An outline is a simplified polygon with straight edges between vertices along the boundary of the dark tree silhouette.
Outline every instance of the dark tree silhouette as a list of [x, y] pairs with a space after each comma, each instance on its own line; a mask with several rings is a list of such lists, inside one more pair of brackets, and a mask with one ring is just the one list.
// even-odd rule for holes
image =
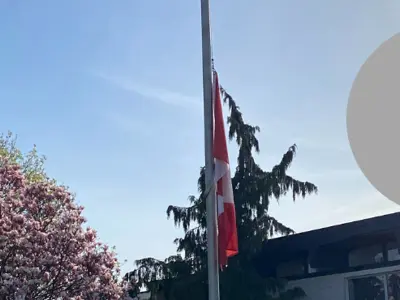
[[[270, 200], [274, 198], [278, 200], [289, 193], [294, 201], [299, 198], [317, 192], [317, 187], [312, 183], [300, 181], [290, 176], [287, 172], [295, 156], [297, 149], [296, 145], [292, 145], [283, 156], [280, 162], [269, 171], [264, 171], [256, 162], [253, 154], [260, 151], [256, 133], [260, 131], [259, 127], [245, 123], [241, 112], [234, 99], [221, 87], [223, 102], [229, 106], [229, 116], [227, 120], [229, 136], [229, 140], [234, 140], [238, 146], [237, 166], [232, 181], [234, 192], [239, 243], [239, 254], [229, 260], [229, 267], [220, 274], [221, 290], [221, 300], [249, 299], [256, 300], [264, 300], [270, 298], [291, 299], [305, 295], [300, 289], [294, 289], [286, 290], [284, 282], [272, 278], [266, 279], [259, 276], [254, 267], [254, 258], [266, 240], [276, 234], [283, 235], [292, 234], [293, 230], [278, 221], [268, 213]], [[175, 240], [177, 247], [178, 255], [170, 257], [163, 261], [150, 258], [141, 259], [136, 262], [137, 269], [127, 274], [127, 277], [134, 276], [139, 283], [145, 285], [156, 293], [161, 294], [168, 300], [179, 300], [183, 299], [204, 300], [208, 298], [207, 291], [207, 262], [205, 189], [204, 166], [200, 171], [200, 177], [198, 181], [199, 196], [189, 196], [189, 207], [181, 207], [170, 205], [167, 210], [167, 216], [173, 218], [175, 225], [183, 228], [184, 236]]]

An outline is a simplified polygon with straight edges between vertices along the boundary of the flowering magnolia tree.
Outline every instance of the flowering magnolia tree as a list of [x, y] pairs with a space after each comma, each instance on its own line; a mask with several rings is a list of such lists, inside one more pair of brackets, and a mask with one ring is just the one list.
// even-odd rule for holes
[[0, 299], [48, 300], [53, 299], [120, 299], [123, 291], [117, 280], [119, 274], [118, 263], [114, 252], [104, 245], [97, 241], [96, 232], [92, 229], [83, 227], [85, 220], [82, 215], [83, 207], [74, 204], [74, 197], [63, 187], [48, 179], [42, 171], [40, 160], [35, 153], [31, 156], [35, 158], [29, 162], [31, 167], [24, 166], [21, 160], [12, 156], [12, 150], [2, 137], [0, 141]]

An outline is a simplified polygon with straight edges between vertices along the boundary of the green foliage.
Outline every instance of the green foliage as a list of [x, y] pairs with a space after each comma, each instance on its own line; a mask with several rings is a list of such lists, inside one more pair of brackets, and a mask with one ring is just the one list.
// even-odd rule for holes
[[[249, 299], [254, 300], [276, 299], [285, 300], [293, 299], [304, 296], [303, 291], [297, 288], [287, 290], [284, 282], [277, 279], [267, 278], [261, 278], [254, 267], [254, 257], [260, 250], [265, 241], [276, 234], [283, 235], [292, 234], [293, 230], [281, 223], [268, 213], [270, 200], [274, 198], [278, 200], [284, 196], [290, 194], [294, 202], [298, 197], [304, 197], [317, 192], [317, 187], [312, 183], [300, 181], [290, 176], [287, 172], [295, 156], [297, 149], [296, 145], [292, 145], [282, 157], [281, 161], [269, 171], [264, 171], [256, 162], [253, 154], [260, 151], [256, 133], [260, 131], [259, 127], [245, 123], [241, 113], [233, 98], [222, 88], [223, 102], [228, 104], [230, 114], [227, 120], [230, 140], [234, 140], [238, 146], [237, 166], [232, 179], [234, 192], [239, 244], [239, 254], [229, 260], [229, 267], [220, 273], [221, 293], [221, 300]], [[167, 210], [167, 216], [174, 220], [175, 225], [183, 228], [184, 236], [175, 240], [177, 247], [178, 255], [170, 257], [163, 261], [148, 258], [136, 261], [137, 269], [127, 275], [136, 277], [139, 284], [145, 285], [156, 294], [161, 289], [167, 300], [195, 299], [202, 300], [207, 299], [207, 262], [206, 229], [205, 184], [205, 170], [203, 166], [200, 171], [200, 177], [198, 181], [198, 188], [199, 196], [189, 196], [189, 207], [181, 207], [170, 205]]]
[[45, 156], [40, 156], [38, 153], [35, 144], [30, 151], [24, 154], [16, 147], [17, 136], [13, 135], [13, 133], [9, 131], [6, 135], [1, 133], [0, 138], [0, 157], [5, 158], [10, 162], [20, 165], [23, 172], [25, 176], [29, 181], [33, 182], [37, 182], [45, 180], [50, 180], [45, 172], [44, 168]]

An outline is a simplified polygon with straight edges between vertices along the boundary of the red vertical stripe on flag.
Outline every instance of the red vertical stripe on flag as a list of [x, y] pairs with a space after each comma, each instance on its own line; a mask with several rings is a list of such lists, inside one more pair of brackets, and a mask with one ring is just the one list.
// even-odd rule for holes
[[219, 261], [221, 266], [226, 266], [229, 257], [236, 255], [238, 252], [238, 243], [236, 223], [236, 218], [232, 186], [227, 144], [224, 128], [224, 123], [221, 99], [217, 73], [214, 72], [213, 90], [214, 102], [214, 137], [213, 152], [215, 163], [215, 171], [216, 197], [218, 209], [218, 247]]
[[214, 158], [222, 161], [229, 165], [229, 158], [227, 148], [227, 144], [225, 135], [223, 115], [222, 110], [222, 106], [217, 72], [214, 75], [214, 144], [213, 150]]

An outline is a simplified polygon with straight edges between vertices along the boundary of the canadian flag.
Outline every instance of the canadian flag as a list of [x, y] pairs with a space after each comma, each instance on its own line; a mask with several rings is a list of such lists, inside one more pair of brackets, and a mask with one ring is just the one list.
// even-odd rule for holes
[[238, 252], [238, 243], [236, 223], [236, 218], [231, 175], [228, 155], [226, 138], [224, 128], [224, 123], [218, 76], [214, 71], [213, 76], [214, 118], [214, 129], [213, 152], [215, 167], [215, 173], [216, 193], [218, 220], [218, 248], [219, 262], [221, 266], [227, 266], [228, 258], [237, 254]]

